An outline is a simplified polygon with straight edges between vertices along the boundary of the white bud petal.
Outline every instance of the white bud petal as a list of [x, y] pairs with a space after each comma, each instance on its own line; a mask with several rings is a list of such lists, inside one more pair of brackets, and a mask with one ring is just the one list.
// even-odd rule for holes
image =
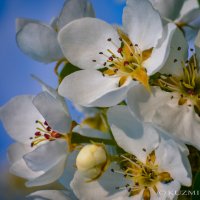
[[87, 145], [84, 147], [82, 149], [79, 153], [76, 160], [76, 165], [79, 171], [83, 173], [85, 177], [91, 178], [92, 179], [100, 175], [105, 166], [107, 162], [107, 155], [105, 149], [102, 145], [90, 144], [92, 145]]

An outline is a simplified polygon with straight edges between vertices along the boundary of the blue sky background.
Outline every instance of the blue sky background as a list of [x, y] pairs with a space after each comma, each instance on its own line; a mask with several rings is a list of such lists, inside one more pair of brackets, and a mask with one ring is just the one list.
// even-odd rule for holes
[[[0, 62], [0, 106], [4, 105], [8, 101], [13, 97], [17, 95], [26, 94], [36, 94], [40, 91], [40, 87], [30, 76], [30, 74], [35, 74], [47, 83], [51, 85], [56, 87], [57, 83], [56, 77], [53, 72], [54, 64], [46, 65], [40, 63], [33, 60], [22, 53], [18, 48], [15, 39], [15, 19], [19, 17], [37, 19], [47, 23], [51, 20], [52, 17], [57, 16], [65, 0], [0, 0]], [[121, 20], [122, 12], [124, 4], [119, 2], [121, 0], [91, 0], [95, 10], [97, 18], [102, 19], [110, 23], [121, 24]], [[9, 145], [12, 141], [6, 133], [1, 123], [0, 124], [0, 160], [5, 162], [6, 154], [6, 150]]]

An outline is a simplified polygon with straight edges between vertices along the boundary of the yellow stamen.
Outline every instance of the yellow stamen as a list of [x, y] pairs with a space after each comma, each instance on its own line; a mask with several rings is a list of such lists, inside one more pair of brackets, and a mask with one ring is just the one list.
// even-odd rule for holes
[[151, 196], [150, 191], [148, 188], [146, 188], [143, 193], [143, 199], [146, 200], [150, 200]]
[[150, 92], [151, 92], [151, 89], [149, 83], [149, 78], [147, 74], [145, 69], [143, 68], [136, 68], [131, 74], [132, 78], [137, 80], [138, 81]]

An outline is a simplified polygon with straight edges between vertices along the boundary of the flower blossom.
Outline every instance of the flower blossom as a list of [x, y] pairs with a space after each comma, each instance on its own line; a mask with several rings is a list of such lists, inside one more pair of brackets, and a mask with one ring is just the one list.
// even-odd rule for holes
[[97, 193], [99, 199], [106, 200], [116, 199], [118, 200], [139, 199], [150, 200], [163, 199], [161, 200], [170, 199], [175, 199], [177, 194], [180, 189], [181, 185], [190, 186], [191, 184], [191, 171], [188, 159], [187, 158], [188, 151], [184, 147], [177, 143], [160, 130], [155, 128], [150, 124], [140, 124], [131, 114], [126, 106], [116, 106], [108, 110], [108, 119], [115, 141], [121, 149], [118, 157], [116, 157], [116, 161], [111, 163], [108, 170], [97, 180], [91, 182], [85, 181], [87, 180], [80, 171], [76, 171], [74, 178], [70, 184], [77, 198], [81, 200], [91, 200], [96, 199]]
[[71, 149], [70, 142], [70, 133], [72, 122], [63, 98], [59, 96], [53, 88], [43, 84], [43, 87], [45, 87], [46, 91], [42, 92], [36, 96], [27, 95], [17, 96], [12, 99], [0, 109], [0, 118], [9, 135], [17, 142], [11, 145], [8, 151], [8, 156], [11, 163], [10, 172], [16, 175], [27, 179], [26, 186], [35, 186], [48, 184], [57, 180], [63, 174], [68, 153]]
[[[149, 90], [149, 75], [153, 74], [161, 68], [169, 51], [168, 45], [175, 29], [175, 25], [171, 24], [163, 28], [161, 19], [159, 13], [154, 10], [150, 2], [146, 0], [128, 0], [123, 13], [123, 29], [116, 29], [112, 26], [101, 20], [93, 18], [84, 18], [76, 20], [65, 26], [61, 30], [58, 35], [58, 39], [64, 55], [73, 65], [77, 66], [83, 70], [78, 71], [64, 78], [59, 87], [59, 94], [66, 97], [76, 104], [89, 107], [91, 106], [106, 107], [115, 105], [125, 99], [128, 89], [138, 81], [141, 83]], [[70, 51], [67, 50], [70, 45]]]
[[189, 49], [192, 56], [188, 61], [188, 48], [187, 43], [181, 31], [177, 29], [172, 40], [170, 54], [164, 67], [160, 71], [157, 78], [152, 80], [152, 94], [149, 94], [145, 91], [139, 85], [132, 88], [128, 94], [128, 105], [133, 114], [139, 119], [146, 122], [152, 122], [164, 129], [187, 144], [192, 145], [199, 149], [200, 149], [200, 138], [199, 134], [200, 124], [200, 103], [199, 99], [200, 95], [199, 80], [200, 82], [199, 65], [200, 60], [199, 41], [199, 37], [198, 35], [196, 46], [196, 54], [194, 54], [194, 49]]
[[22, 51], [33, 59], [41, 62], [48, 63], [60, 60], [64, 57], [61, 50], [57, 40], [57, 35], [60, 29], [67, 24], [72, 21], [79, 18], [86, 17], [94, 17], [94, 12], [91, 4], [86, 0], [70, 0], [66, 1], [58, 17], [53, 20], [50, 25], [44, 23], [36, 20], [20, 18], [16, 21], [17, 34], [16, 37], [17, 43], [19, 47]]

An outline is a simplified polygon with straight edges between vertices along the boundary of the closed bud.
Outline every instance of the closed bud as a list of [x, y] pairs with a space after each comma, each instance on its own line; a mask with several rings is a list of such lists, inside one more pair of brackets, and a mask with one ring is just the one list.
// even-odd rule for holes
[[87, 178], [93, 180], [97, 178], [102, 174], [106, 167], [108, 162], [108, 157], [104, 146], [100, 144], [89, 144], [91, 145], [86, 145], [86, 146], [82, 148], [78, 155], [76, 159], [76, 165], [79, 171]]

